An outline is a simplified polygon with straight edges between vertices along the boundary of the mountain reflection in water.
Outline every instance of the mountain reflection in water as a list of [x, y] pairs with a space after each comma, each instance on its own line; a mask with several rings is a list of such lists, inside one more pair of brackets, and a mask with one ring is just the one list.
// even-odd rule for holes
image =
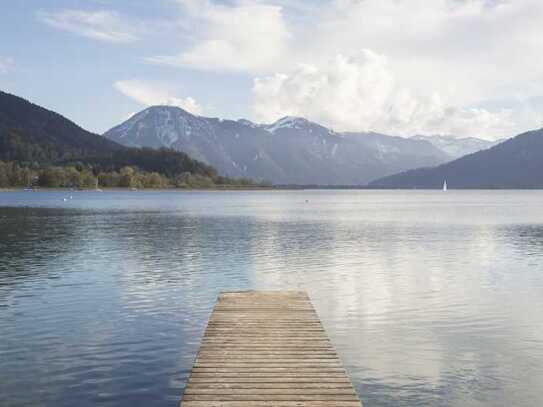
[[73, 201], [62, 202], [63, 192], [23, 193], [0, 193], [0, 404], [19, 405], [91, 406], [96, 404], [118, 406], [174, 406], [178, 402], [216, 296], [223, 289], [307, 289], [363, 401], [369, 406], [448, 406], [543, 405], [543, 313], [543, 227], [543, 192], [534, 191], [379, 191], [263, 191], [257, 192], [75, 192]]

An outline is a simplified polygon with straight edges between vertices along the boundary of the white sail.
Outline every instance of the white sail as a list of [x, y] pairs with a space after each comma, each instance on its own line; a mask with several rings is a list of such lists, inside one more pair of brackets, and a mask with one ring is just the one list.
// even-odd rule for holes
[[444, 180], [443, 187], [443, 191], [447, 191], [447, 184], [446, 180]]
[[96, 180], [96, 184], [95, 191], [98, 192], [102, 192], [102, 191], [99, 187], [99, 181], [97, 176]]

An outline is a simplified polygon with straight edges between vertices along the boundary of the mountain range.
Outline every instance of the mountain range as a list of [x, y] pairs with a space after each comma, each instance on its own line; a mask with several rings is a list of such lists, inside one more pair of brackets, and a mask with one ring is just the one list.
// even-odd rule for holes
[[[36, 172], [51, 167], [66, 167], [70, 166], [93, 171], [95, 176], [100, 172], [115, 172], [129, 165], [148, 173], [154, 172], [173, 180], [184, 173], [223, 183], [233, 181], [218, 177], [216, 170], [208, 165], [193, 159], [184, 153], [166, 149], [157, 150], [149, 148], [136, 149], [127, 147], [85, 130], [61, 115], [37, 105], [17, 96], [0, 91], [0, 161], [11, 162]], [[10, 180], [11, 185], [19, 184], [22, 180]]]
[[[300, 117], [285, 117], [271, 124], [258, 124], [245, 120], [227, 120], [195, 116], [181, 109], [169, 106], [157, 106], [146, 109], [106, 133], [105, 137], [86, 131], [63, 116], [10, 94], [0, 92], [0, 161], [15, 163], [36, 173], [52, 166], [75, 167], [82, 174], [91, 171], [95, 176], [108, 171], [113, 174], [126, 166], [134, 166], [145, 177], [154, 172], [166, 177], [172, 186], [178, 182], [184, 185], [188, 173], [210, 182], [227, 183], [235, 181], [221, 176], [208, 164], [213, 164], [222, 175], [272, 180], [275, 184], [356, 185], [377, 188], [440, 188], [445, 180], [451, 188], [543, 188], [543, 129], [527, 132], [497, 144], [469, 138], [453, 140], [442, 136], [417, 136], [407, 139], [375, 133], [340, 133]], [[452, 156], [484, 148], [453, 160]]]
[[489, 146], [484, 140], [470, 139], [471, 146], [464, 139], [459, 142], [462, 146], [454, 147], [454, 139], [449, 140], [448, 148], [441, 147], [445, 138], [404, 138], [369, 132], [338, 132], [300, 117], [285, 117], [271, 124], [258, 124], [242, 119], [236, 121], [196, 116], [177, 107], [167, 106], [153, 106], [136, 114], [126, 121], [106, 132], [105, 137], [126, 146], [137, 147], [145, 146], [155, 148], [166, 147], [185, 152], [194, 158], [213, 166], [222, 174], [232, 177], [249, 177], [259, 180], [269, 180], [275, 184], [364, 185], [373, 180], [413, 168], [433, 166], [452, 160], [462, 151], [472, 151]]
[[543, 129], [524, 133], [503, 142], [489, 149], [474, 153], [445, 164], [432, 168], [421, 168], [386, 177], [372, 182], [369, 186], [377, 188], [440, 188], [445, 180], [450, 188], [514, 188], [543, 188]]
[[472, 137], [465, 137], [461, 138], [452, 136], [436, 135], [417, 135], [412, 137], [412, 139], [426, 141], [428, 142], [448, 155], [451, 160], [459, 158], [466, 155], [490, 148], [504, 141], [503, 139], [493, 141]]

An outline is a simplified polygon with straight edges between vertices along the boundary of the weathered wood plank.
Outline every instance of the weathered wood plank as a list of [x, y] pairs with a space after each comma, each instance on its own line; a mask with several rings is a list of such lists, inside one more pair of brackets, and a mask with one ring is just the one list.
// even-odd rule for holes
[[270, 356], [275, 357], [281, 355], [290, 355], [303, 357], [322, 356], [326, 356], [331, 355], [336, 357], [336, 353], [330, 350], [329, 351], [315, 350], [311, 351], [305, 350], [299, 350], [298, 352], [291, 350], [244, 350], [240, 351], [235, 349], [229, 350], [224, 350], [220, 348], [209, 348], [205, 350], [200, 350], [199, 357], [206, 356], [221, 356], [228, 357], [244, 355], [249, 357], [256, 356]]
[[343, 375], [308, 376], [304, 377], [291, 377], [280, 375], [273, 376], [271, 375], [262, 377], [255, 375], [226, 375], [218, 377], [216, 375], [194, 374], [190, 380], [191, 384], [198, 383], [214, 383], [218, 384], [225, 383], [289, 383], [293, 384], [300, 383], [347, 383], [351, 386], [351, 381]]
[[328, 367], [257, 367], [194, 367], [192, 371], [199, 373], [243, 373], [241, 372], [250, 373], [295, 373], [301, 376], [310, 373], [345, 373], [344, 368]]
[[361, 403], [306, 293], [302, 292], [262, 292], [251, 291], [221, 293], [210, 319], [182, 399], [183, 407], [361, 407]]
[[352, 387], [350, 381], [339, 378], [335, 380], [316, 380], [312, 378], [253, 378], [252, 380], [228, 379], [209, 378], [209, 379], [196, 378], [191, 380], [191, 384], [186, 387], [197, 385], [201, 387], [207, 387], [220, 388], [224, 387], [231, 388], [251, 388], [255, 387], [260, 388], [263, 386], [272, 388], [295, 387], [316, 387], [320, 388], [320, 386], [333, 388], [340, 387]]
[[213, 401], [217, 400], [222, 401], [300, 401], [356, 401], [357, 399], [356, 395], [332, 394], [275, 394], [253, 395], [246, 394], [234, 395], [229, 394], [227, 395], [199, 394], [185, 394], [182, 400], [191, 401]]
[[332, 354], [322, 354], [312, 353], [314, 354], [304, 353], [299, 354], [291, 353], [281, 353], [277, 352], [271, 353], [231, 353], [201, 352], [198, 359], [202, 361], [207, 361], [211, 360], [216, 361], [227, 361], [236, 358], [240, 361], [245, 362], [251, 362], [264, 363], [274, 359], [277, 363], [277, 359], [294, 360], [325, 360], [329, 361], [338, 360], [336, 356]]
[[330, 389], [324, 388], [303, 388], [299, 387], [293, 388], [254, 388], [246, 389], [242, 388], [228, 389], [223, 388], [223, 389], [206, 388], [199, 386], [189, 386], [184, 390], [184, 395], [216, 395], [220, 396], [243, 395], [268, 395], [272, 396], [281, 395], [328, 395], [355, 396], [353, 388], [334, 388]]
[[360, 401], [334, 401], [333, 402], [327, 401], [276, 401], [272, 402], [262, 401], [187, 401], [183, 403], [183, 407], [360, 407]]
[[271, 372], [226, 372], [219, 375], [213, 372], [193, 372], [190, 378], [209, 378], [234, 379], [241, 381], [243, 381], [248, 378], [263, 379], [275, 379], [279, 378], [290, 379], [316, 379], [313, 381], [321, 381], [329, 378], [334, 379], [345, 378], [346, 376], [344, 372], [340, 372], [332, 373], [328, 372], [310, 373], [304, 374], [284, 372], [277, 373]]

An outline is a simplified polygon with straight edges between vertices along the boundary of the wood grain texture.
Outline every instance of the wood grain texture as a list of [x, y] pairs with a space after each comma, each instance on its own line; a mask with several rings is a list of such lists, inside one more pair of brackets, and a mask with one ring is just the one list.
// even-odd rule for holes
[[181, 402], [182, 407], [360, 407], [361, 403], [306, 293], [295, 291], [264, 292], [259, 290], [239, 292], [225, 292], [220, 295], [211, 316]]

